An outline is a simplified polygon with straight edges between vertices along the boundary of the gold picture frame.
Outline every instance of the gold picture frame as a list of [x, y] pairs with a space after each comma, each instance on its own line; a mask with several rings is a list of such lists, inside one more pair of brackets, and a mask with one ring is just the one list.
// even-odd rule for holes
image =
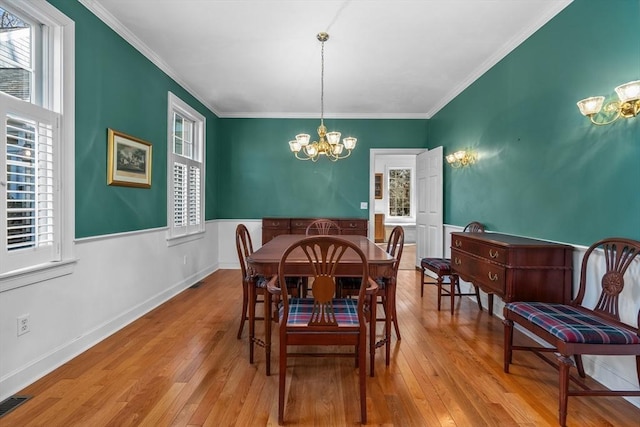
[[150, 188], [151, 184], [152, 158], [152, 144], [143, 140], [109, 128], [108, 131], [108, 162], [107, 181], [108, 185], [127, 186], [131, 187]]
[[374, 178], [374, 191], [375, 199], [383, 199], [383, 174], [381, 173], [376, 173]]

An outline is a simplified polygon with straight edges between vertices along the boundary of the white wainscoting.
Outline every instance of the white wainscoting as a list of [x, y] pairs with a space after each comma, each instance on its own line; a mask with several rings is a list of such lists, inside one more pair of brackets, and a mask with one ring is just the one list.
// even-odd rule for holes
[[[0, 394], [1, 401], [43, 376], [189, 287], [219, 268], [218, 222], [209, 222], [201, 237], [189, 242], [169, 247], [166, 240], [166, 228], [78, 240], [75, 245], [77, 261], [71, 274], [13, 289], [0, 293]], [[30, 315], [30, 332], [17, 337], [17, 316]]]

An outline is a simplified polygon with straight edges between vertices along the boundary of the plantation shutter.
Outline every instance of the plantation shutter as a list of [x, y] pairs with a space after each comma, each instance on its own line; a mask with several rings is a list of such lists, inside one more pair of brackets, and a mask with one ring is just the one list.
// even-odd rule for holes
[[2, 214], [2, 236], [0, 236], [3, 259], [0, 263], [0, 271], [14, 270], [35, 264], [58, 260], [57, 236], [59, 220], [56, 216], [58, 211], [58, 186], [56, 172], [59, 115], [41, 107], [4, 96], [3, 100], [7, 100], [0, 109], [3, 118], [2, 135], [2, 158], [0, 182]]

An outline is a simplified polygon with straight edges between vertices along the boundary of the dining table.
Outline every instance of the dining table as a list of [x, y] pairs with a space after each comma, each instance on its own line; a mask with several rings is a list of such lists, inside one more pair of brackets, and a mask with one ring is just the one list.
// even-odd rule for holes
[[[278, 274], [278, 268], [283, 254], [291, 245], [305, 238], [310, 237], [303, 234], [281, 234], [267, 242], [247, 257], [247, 264], [256, 277], [261, 276], [269, 278]], [[358, 246], [364, 254], [368, 264], [370, 278], [393, 278], [393, 269], [395, 258], [389, 254], [366, 236], [358, 235], [332, 235], [336, 237], [350, 241]], [[255, 304], [249, 304], [249, 328], [250, 350], [252, 355], [254, 344], [264, 348], [266, 360], [266, 374], [270, 376], [271, 336], [271, 299], [269, 294], [265, 289], [265, 328], [265, 339], [261, 340], [255, 336]], [[362, 272], [361, 260], [354, 251], [346, 251], [342, 258], [335, 274], [340, 277], [359, 277]], [[301, 250], [292, 252], [287, 259], [287, 270], [300, 277], [309, 277], [313, 275], [308, 260]], [[376, 322], [374, 318], [370, 323], [370, 340], [376, 340]], [[396, 303], [390, 298], [385, 298], [385, 313], [391, 313], [391, 308]], [[375, 345], [378, 347], [390, 339], [390, 327], [385, 327], [385, 337]], [[254, 283], [249, 289], [249, 301], [254, 301], [256, 288]], [[395, 287], [395, 280], [389, 280], [390, 285]], [[371, 312], [375, 317], [375, 306]], [[391, 296], [396, 292], [389, 292]]]

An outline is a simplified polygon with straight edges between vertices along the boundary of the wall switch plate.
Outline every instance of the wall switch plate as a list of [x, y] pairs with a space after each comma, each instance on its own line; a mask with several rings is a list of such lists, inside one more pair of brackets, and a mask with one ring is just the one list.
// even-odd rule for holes
[[364, 210], [368, 209], [368, 202], [361, 202], [360, 205], [360, 209]]

